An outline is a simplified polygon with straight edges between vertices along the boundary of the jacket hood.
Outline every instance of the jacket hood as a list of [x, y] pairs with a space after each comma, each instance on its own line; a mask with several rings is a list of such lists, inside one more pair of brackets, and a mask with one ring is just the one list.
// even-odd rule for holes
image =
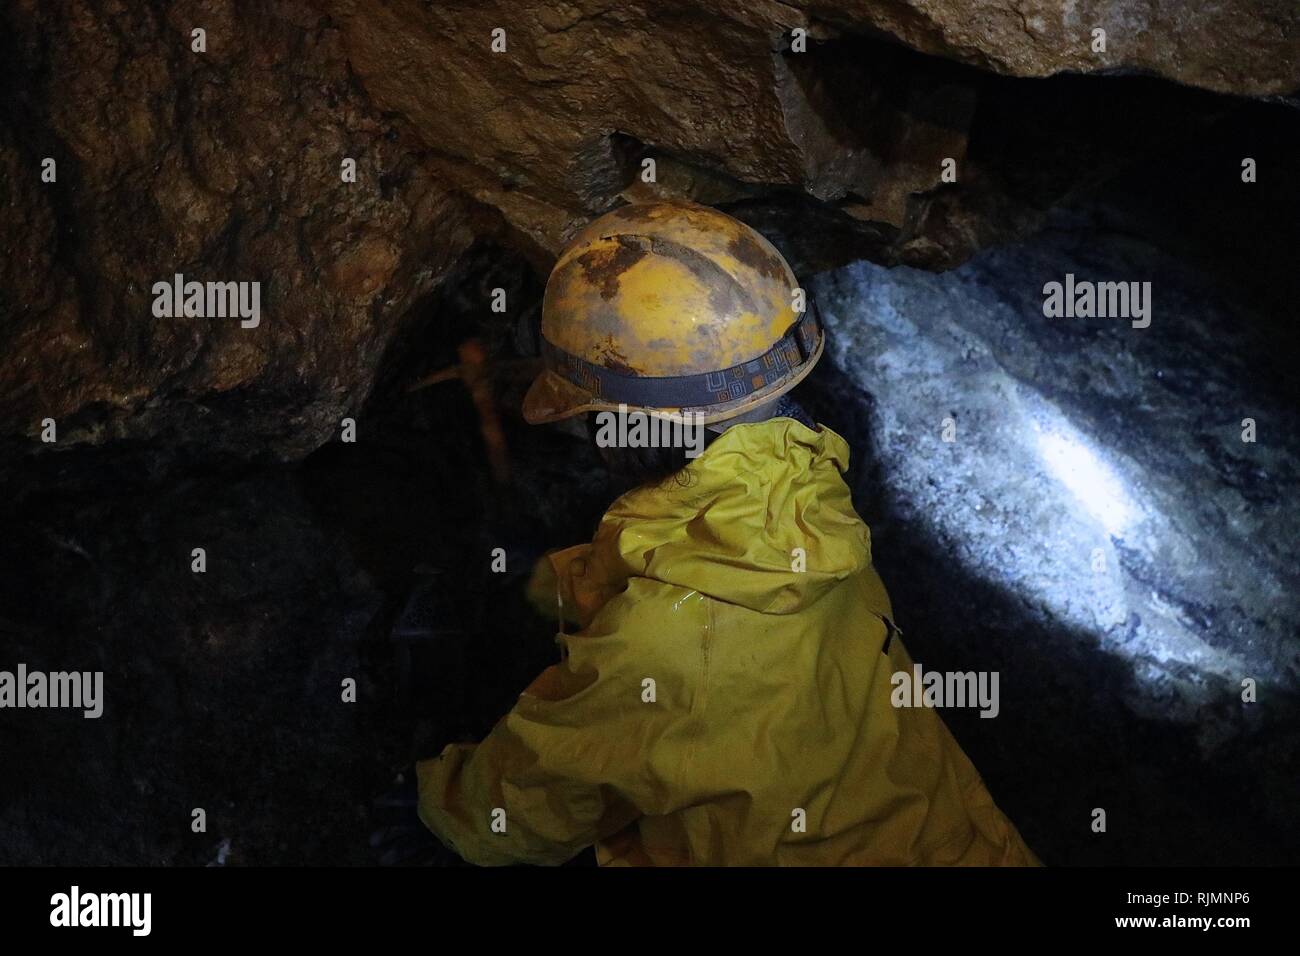
[[[842, 475], [848, 468], [849, 448], [843, 437], [828, 429], [813, 430], [790, 418], [777, 418], [759, 423], [736, 425], [721, 433], [703, 453], [665, 483], [636, 489], [617, 499], [605, 515], [593, 543], [599, 557], [630, 575], [650, 578], [765, 613], [795, 613], [812, 604], [838, 582], [870, 565], [870, 532], [854, 510]], [[801, 548], [805, 570], [799, 570], [800, 552]]]

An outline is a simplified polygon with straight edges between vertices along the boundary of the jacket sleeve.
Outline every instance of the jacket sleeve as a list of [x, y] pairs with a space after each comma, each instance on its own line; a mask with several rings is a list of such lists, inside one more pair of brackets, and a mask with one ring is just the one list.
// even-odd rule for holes
[[561, 620], [576, 626], [579, 622], [578, 613], [572, 590], [572, 584], [568, 572], [568, 566], [576, 559], [585, 559], [591, 545], [580, 545], [544, 555], [535, 563], [526, 587], [525, 595], [534, 610], [543, 617], [552, 620]]
[[617, 736], [636, 715], [636, 692], [616, 677], [597, 677], [591, 667], [576, 671], [568, 661], [544, 670], [485, 739], [477, 745], [452, 744], [437, 758], [417, 763], [420, 818], [441, 841], [467, 861], [480, 865], [561, 864], [597, 841], [620, 831], [640, 815], [619, 783], [634, 772], [634, 754], [621, 754]]
[[588, 543], [548, 553], [535, 564], [526, 588], [526, 596], [533, 608], [544, 617], [585, 628], [606, 603], [620, 591], [623, 579], [602, 574], [600, 562], [592, 560], [593, 545]]

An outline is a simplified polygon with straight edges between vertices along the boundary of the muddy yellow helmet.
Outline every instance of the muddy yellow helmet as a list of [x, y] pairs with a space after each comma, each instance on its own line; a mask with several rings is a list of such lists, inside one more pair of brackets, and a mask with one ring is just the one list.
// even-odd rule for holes
[[545, 289], [541, 334], [545, 366], [524, 400], [524, 417], [531, 423], [551, 422], [591, 410], [616, 410], [620, 404], [641, 411], [700, 413], [705, 424], [733, 418], [786, 392], [806, 376], [821, 356], [825, 340], [811, 306], [795, 311], [796, 277], [778, 251], [752, 228], [716, 210], [685, 202], [654, 202], [623, 206], [597, 219], [582, 230], [560, 256]]

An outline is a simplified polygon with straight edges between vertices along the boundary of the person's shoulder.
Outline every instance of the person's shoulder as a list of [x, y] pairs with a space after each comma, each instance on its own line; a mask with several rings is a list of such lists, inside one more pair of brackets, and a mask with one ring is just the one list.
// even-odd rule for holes
[[625, 587], [606, 602], [581, 631], [566, 637], [570, 655], [593, 660], [598, 658], [606, 669], [618, 666], [643, 667], [648, 663], [658, 661], [666, 666], [677, 667], [690, 649], [699, 647], [701, 631], [707, 627], [710, 599], [699, 592], [650, 578], [633, 576], [627, 579]]

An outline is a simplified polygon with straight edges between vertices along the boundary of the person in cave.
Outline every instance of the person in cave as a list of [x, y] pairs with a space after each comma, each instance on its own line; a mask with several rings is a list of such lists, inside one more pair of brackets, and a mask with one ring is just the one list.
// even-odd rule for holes
[[824, 335], [787, 262], [759, 233], [718, 211], [688, 203], [660, 202], [624, 206], [590, 223], [562, 254], [546, 286], [542, 326], [545, 364], [525, 399], [524, 417], [535, 424], [586, 414], [595, 438], [601, 414], [679, 415], [708, 429], [697, 447], [631, 447], [596, 441], [607, 466], [633, 488], [610, 505], [591, 542], [543, 557], [529, 583], [530, 596], [558, 616], [564, 659], [538, 676], [482, 743], [449, 745], [438, 757], [417, 763], [419, 817], [439, 840], [472, 864], [561, 864], [593, 845], [600, 865], [1037, 864], [934, 709], [891, 704], [892, 675], [913, 673], [881, 581], [872, 567], [869, 530], [855, 512], [844, 479], [850, 452], [841, 436], [815, 424], [788, 394], [823, 354]]

